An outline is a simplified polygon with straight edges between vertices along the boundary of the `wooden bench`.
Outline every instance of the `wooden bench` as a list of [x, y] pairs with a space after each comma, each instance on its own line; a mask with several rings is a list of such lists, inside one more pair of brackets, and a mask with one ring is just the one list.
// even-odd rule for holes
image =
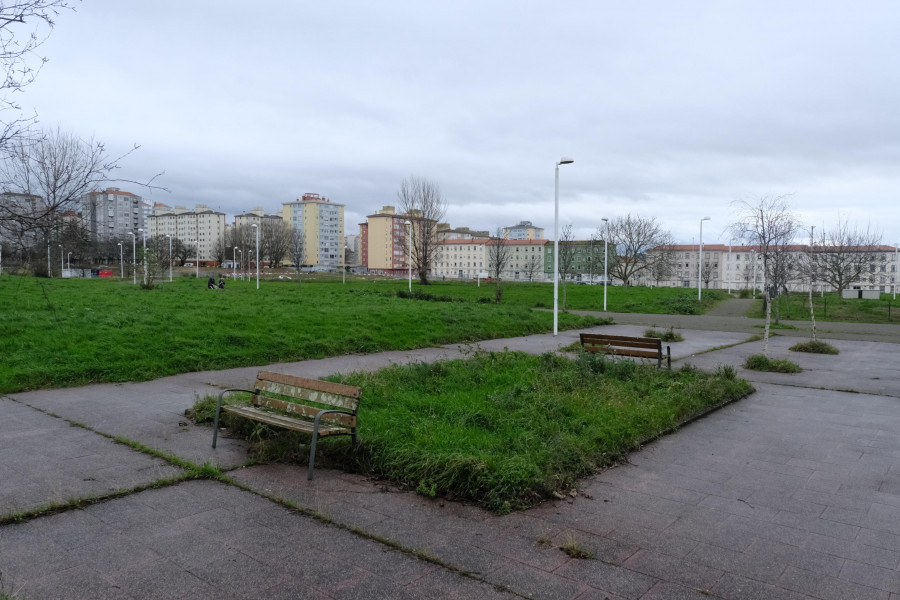
[[[658, 368], [662, 367], [663, 356], [662, 341], [658, 338], [636, 337], [580, 333], [581, 345], [585, 351], [595, 353], [599, 352], [616, 355], [656, 359]], [[670, 347], [666, 346], [665, 356], [668, 368], [671, 369], [671, 356]]]
[[[312, 435], [307, 479], [312, 480], [316, 445], [318, 437], [338, 435], [351, 435], [354, 446], [356, 442], [357, 412], [361, 393], [360, 388], [325, 381], [308, 379], [260, 370], [253, 390], [232, 388], [224, 390], [219, 394], [214, 423], [214, 433], [212, 447], [216, 447], [219, 417], [222, 410], [250, 419], [275, 426], [307, 433]], [[223, 395], [233, 392], [244, 392], [252, 394], [252, 405], [222, 405]]]

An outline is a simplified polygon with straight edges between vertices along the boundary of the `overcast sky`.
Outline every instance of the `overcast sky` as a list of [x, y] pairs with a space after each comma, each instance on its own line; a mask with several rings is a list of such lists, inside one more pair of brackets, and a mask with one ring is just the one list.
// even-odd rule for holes
[[448, 223], [489, 230], [528, 219], [553, 238], [554, 162], [571, 155], [576, 162], [560, 167], [559, 225], [573, 224], [580, 239], [595, 231], [602, 217], [653, 216], [682, 243], [696, 243], [704, 215], [704, 243], [728, 243], [727, 226], [737, 218], [738, 202], [784, 193], [806, 226], [829, 227], [840, 217], [881, 231], [885, 243], [900, 242], [900, 41], [900, 2], [802, 1], [599, 1], [549, 3], [532, 1], [299, 1], [83, 0], [74, 13], [63, 13], [42, 52], [50, 59], [37, 80], [18, 100], [38, 113], [40, 122], [104, 141], [113, 154], [140, 144], [118, 175], [140, 181], [165, 170], [158, 182], [171, 193], [118, 185], [154, 201], [191, 207], [201, 203], [233, 215], [261, 205], [272, 214], [284, 203], [313, 191], [345, 205], [346, 234], [358, 233], [358, 223], [384, 205], [394, 205], [400, 180], [413, 174], [438, 182], [449, 204]]

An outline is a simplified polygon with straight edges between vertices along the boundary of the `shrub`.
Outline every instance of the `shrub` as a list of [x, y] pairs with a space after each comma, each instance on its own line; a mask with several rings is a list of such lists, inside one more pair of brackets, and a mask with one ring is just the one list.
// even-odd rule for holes
[[697, 314], [698, 301], [692, 298], [686, 297], [676, 297], [663, 300], [661, 303], [668, 311], [677, 314], [683, 314], [690, 315]]
[[646, 337], [657, 338], [667, 342], [679, 342], [684, 340], [682, 335], [674, 331], [674, 326], [670, 326], [666, 331], [662, 332], [652, 328], [645, 330], [644, 335]]
[[787, 373], [798, 373], [802, 371], [799, 365], [787, 360], [771, 359], [762, 354], [756, 354], [748, 357], [744, 364], [744, 368], [752, 370], [761, 371]]
[[835, 347], [825, 342], [814, 340], [810, 340], [810, 341], [798, 343], [788, 349], [792, 351], [801, 352], [823, 354], [830, 354], [835, 355], [839, 354], [839, 350]]

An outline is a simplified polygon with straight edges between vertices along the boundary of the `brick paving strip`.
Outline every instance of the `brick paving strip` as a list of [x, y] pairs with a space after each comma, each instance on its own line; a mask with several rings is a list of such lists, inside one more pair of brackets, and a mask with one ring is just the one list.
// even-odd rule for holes
[[[267, 465], [238, 469], [228, 473], [255, 493], [214, 481], [190, 481], [0, 527], [0, 590], [17, 598], [214, 598], [448, 598], [513, 597], [598, 599], [711, 598], [900, 598], [900, 363], [897, 344], [841, 341], [837, 358], [794, 354], [776, 337], [772, 356], [790, 358], [811, 370], [796, 376], [740, 372], [757, 382], [758, 392], [632, 454], [629, 464], [581, 481], [577, 496], [502, 517], [453, 502], [430, 499], [355, 475], [321, 469], [310, 483], [299, 466]], [[226, 386], [248, 384], [257, 368], [181, 375], [153, 382], [22, 393], [0, 403], [0, 514], [146, 483], [180, 470], [66, 421], [75, 421], [106, 435], [122, 436], [196, 464], [211, 460], [229, 468], [243, 463], [247, 445], [234, 439], [212, 452], [209, 428], [186, 425], [182, 412], [198, 398]], [[705, 367], [735, 362], [755, 349], [738, 326], [738, 333], [685, 330], [686, 342], [672, 345], [673, 355]], [[274, 370], [307, 377], [458, 356], [456, 346], [410, 352], [275, 365]], [[541, 352], [570, 344], [578, 334], [485, 341], [480, 347]], [[572, 559], [558, 548], [573, 542], [594, 553], [594, 559]], [[619, 325], [602, 329], [608, 333], [639, 334], [643, 325]], [[288, 509], [263, 496], [287, 501], [320, 520]], [[856, 394], [815, 388], [860, 389]], [[717, 345], [733, 347], [702, 354]]]

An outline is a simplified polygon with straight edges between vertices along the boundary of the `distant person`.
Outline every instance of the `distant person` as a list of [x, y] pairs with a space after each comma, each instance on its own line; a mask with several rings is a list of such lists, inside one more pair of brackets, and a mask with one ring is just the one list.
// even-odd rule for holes
[[224, 278], [220, 276], [219, 282], [218, 285], [218, 289], [224, 290], [225, 288], [225, 282]]
[[208, 289], [218, 289], [215, 281], [214, 277], [209, 277], [208, 282]]

